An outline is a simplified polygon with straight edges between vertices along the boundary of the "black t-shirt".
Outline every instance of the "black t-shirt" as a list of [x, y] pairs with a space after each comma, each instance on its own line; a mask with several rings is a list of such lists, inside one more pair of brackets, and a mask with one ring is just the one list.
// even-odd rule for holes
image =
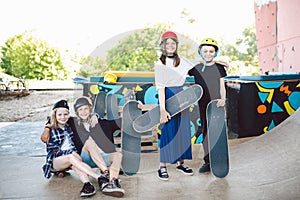
[[202, 73], [203, 64], [198, 64], [190, 70], [189, 70], [188, 74], [193, 77], [194, 75], [195, 83], [200, 85], [203, 89], [203, 95], [200, 101], [202, 100], [209, 101], [213, 99], [217, 99], [221, 98], [220, 93], [220, 78], [227, 76], [227, 74], [223, 65], [217, 64], [215, 63], [214, 65], [210, 66], [206, 66], [204, 71]]
[[[114, 140], [113, 133], [117, 130], [121, 129], [121, 118], [114, 120], [98, 119], [98, 125], [94, 128], [92, 128], [90, 133], [85, 130], [83, 125], [78, 126], [78, 119], [73, 117], [70, 117], [68, 121], [72, 130], [74, 134], [74, 142], [75, 146], [77, 149], [79, 154], [81, 153], [84, 143], [89, 136], [91, 135], [93, 139], [94, 139], [96, 143], [100, 142], [97, 140], [103, 140], [104, 144], [101, 141], [101, 145], [98, 144], [99, 147], [107, 153], [109, 153], [114, 152], [114, 148], [115, 147], [110, 144], [114, 144]], [[98, 138], [93, 138], [93, 136], [95, 136]]]

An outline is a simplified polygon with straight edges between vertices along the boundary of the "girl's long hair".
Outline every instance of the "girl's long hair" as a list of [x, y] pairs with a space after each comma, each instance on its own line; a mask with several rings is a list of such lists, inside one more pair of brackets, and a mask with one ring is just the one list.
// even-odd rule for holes
[[51, 116], [51, 121], [50, 119], [51, 124], [51, 128], [55, 129], [55, 131], [58, 127], [58, 124], [56, 116], [57, 108], [53, 110], [52, 109]]
[[[180, 58], [178, 54], [176, 52], [175, 56], [173, 64], [174, 64], [174, 67], [178, 67], [180, 63]], [[164, 65], [166, 65], [166, 57], [167, 57], [164, 53], [162, 54], [161, 54], [160, 58], [159, 58]]]

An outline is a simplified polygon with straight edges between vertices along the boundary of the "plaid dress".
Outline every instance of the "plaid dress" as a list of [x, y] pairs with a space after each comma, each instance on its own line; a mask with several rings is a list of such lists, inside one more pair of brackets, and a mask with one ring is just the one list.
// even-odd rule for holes
[[[46, 162], [43, 166], [44, 176], [49, 179], [52, 175], [51, 169], [52, 171], [53, 169], [53, 162], [54, 158], [64, 155], [66, 155], [70, 154], [74, 151], [77, 152], [73, 140], [73, 133], [71, 129], [67, 123], [64, 129], [65, 130], [58, 128], [60, 129], [51, 129], [50, 135], [50, 139], [49, 141], [46, 145], [47, 154], [46, 158]], [[61, 150], [61, 148], [64, 142], [67, 137], [65, 136], [68, 136], [71, 144], [70, 148], [67, 150]]]

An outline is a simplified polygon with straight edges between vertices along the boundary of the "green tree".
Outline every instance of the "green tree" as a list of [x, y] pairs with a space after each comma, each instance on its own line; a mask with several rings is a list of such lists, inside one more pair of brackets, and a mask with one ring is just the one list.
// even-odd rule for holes
[[97, 76], [101, 75], [101, 74], [107, 67], [107, 65], [105, 61], [97, 57], [98, 58], [94, 58], [90, 56], [86, 57], [81, 58], [79, 62], [82, 67], [79, 69], [78, 74], [79, 75], [86, 78], [92, 76]]
[[230, 75], [259, 75], [258, 56], [257, 52], [255, 25], [248, 27], [243, 31], [243, 37], [236, 40], [235, 44], [234, 45], [230, 44], [225, 44], [222, 40], [222, 44], [220, 48], [220, 56], [224, 56], [229, 57], [230, 62], [230, 67], [228, 71], [229, 76]]
[[[121, 40], [117, 46], [109, 50], [106, 58], [108, 70], [114, 70], [147, 71], [153, 71], [154, 67], [154, 64], [158, 58], [160, 52], [159, 45], [160, 39], [160, 35], [165, 31], [170, 28], [168, 25], [161, 24], [157, 24], [152, 28], [145, 28], [141, 30], [136, 31], [132, 34]], [[192, 45], [192, 41], [187, 38], [187, 36], [181, 35], [183, 41], [180, 41], [180, 47], [178, 53], [182, 56], [193, 59], [197, 56]]]
[[1, 59], [0, 66], [4, 71], [6, 73], [18, 77], [25, 75], [27, 79], [35, 79], [40, 80], [44, 79], [51, 80], [63, 80], [67, 78], [67, 72], [64, 67], [62, 60], [61, 55], [59, 51], [53, 48], [49, 47], [47, 43], [40, 40], [32, 36], [28, 32], [24, 32], [11, 38], [6, 41], [4, 46], [1, 47], [1, 52], [2, 54]]

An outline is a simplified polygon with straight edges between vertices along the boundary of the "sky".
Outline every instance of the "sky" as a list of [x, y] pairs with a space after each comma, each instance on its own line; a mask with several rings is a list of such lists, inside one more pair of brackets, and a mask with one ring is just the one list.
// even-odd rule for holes
[[[254, 0], [244, 0], [240, 1], [234, 0], [180, 0], [152, 0], [150, 1], [138, 0], [44, 0], [6, 0], [0, 2], [0, 47], [7, 39], [28, 30], [51, 46], [63, 50], [74, 51], [86, 56], [90, 54], [95, 48], [104, 42], [119, 34], [137, 29], [141, 29], [158, 23], [173, 24], [172, 30], [181, 34], [189, 35], [191, 39], [198, 43], [205, 37], [212, 37], [219, 41], [222, 37], [225, 41], [233, 42], [242, 36], [242, 31], [247, 27], [255, 24]], [[184, 9], [190, 13], [188, 17], [184, 17], [180, 14]], [[196, 19], [195, 24], [187, 23], [190, 18]]]

